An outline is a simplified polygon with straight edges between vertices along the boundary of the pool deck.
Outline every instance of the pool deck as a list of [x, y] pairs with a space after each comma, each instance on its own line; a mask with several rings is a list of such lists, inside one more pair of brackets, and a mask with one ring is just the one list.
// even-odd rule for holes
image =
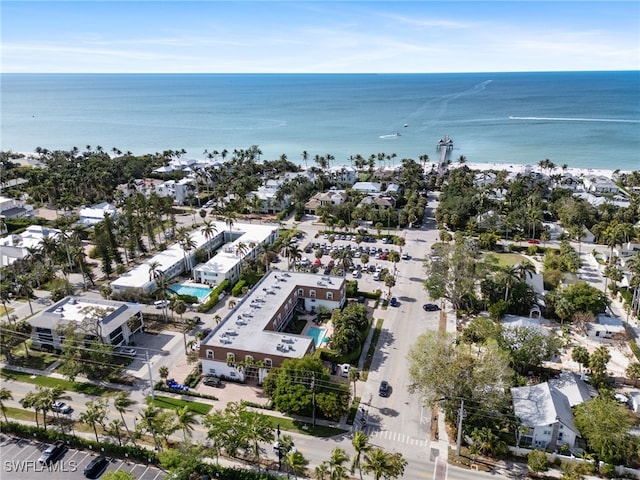
[[[329, 321], [326, 323], [319, 324], [315, 324], [311, 319], [307, 319], [307, 324], [302, 331], [302, 335], [313, 336], [308, 334], [309, 328], [316, 328], [325, 330], [323, 338], [330, 338], [333, 332], [333, 325], [331, 321]], [[327, 342], [321, 342], [321, 345], [316, 345], [316, 348], [318, 348], [323, 344]], [[315, 318], [315, 316], [312, 317]]]

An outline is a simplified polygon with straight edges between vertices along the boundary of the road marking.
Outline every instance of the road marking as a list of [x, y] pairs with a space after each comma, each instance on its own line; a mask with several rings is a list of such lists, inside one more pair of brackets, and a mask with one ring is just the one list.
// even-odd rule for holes
[[419, 447], [425, 447], [428, 445], [426, 441], [422, 439], [412, 437], [406, 434], [398, 432], [394, 432], [386, 430], [379, 430], [376, 428], [370, 426], [362, 430], [371, 438], [379, 438], [385, 440], [411, 445], [415, 445]]

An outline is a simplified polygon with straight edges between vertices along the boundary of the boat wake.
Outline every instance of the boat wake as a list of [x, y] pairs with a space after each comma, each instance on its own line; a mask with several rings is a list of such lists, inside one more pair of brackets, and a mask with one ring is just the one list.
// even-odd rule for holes
[[624, 119], [617, 119], [595, 118], [564, 117], [531, 117], [509, 116], [508, 118], [511, 120], [540, 121], [549, 121], [572, 122], [599, 122], [622, 123], [640, 123], [640, 120]]
[[388, 139], [397, 138], [401, 136], [399, 133], [395, 133], [397, 134], [384, 135], [380, 135], [379, 138], [382, 139]]

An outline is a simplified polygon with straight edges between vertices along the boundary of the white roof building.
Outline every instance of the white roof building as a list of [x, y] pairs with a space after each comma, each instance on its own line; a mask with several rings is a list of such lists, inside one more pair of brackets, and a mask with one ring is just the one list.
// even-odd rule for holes
[[377, 194], [381, 193], [381, 182], [357, 182], [353, 184], [352, 189], [359, 192], [369, 194]]
[[56, 238], [61, 234], [61, 230], [53, 229], [38, 225], [30, 225], [23, 233], [15, 235], [10, 235], [0, 239], [0, 266], [6, 266], [10, 265], [17, 260], [25, 258], [29, 253], [29, 249], [36, 249], [40, 247], [44, 238]]
[[102, 203], [89, 207], [84, 207], [80, 209], [78, 223], [87, 226], [92, 226], [104, 220], [105, 214], [109, 214], [112, 219], [116, 219], [118, 215], [116, 207], [107, 202], [102, 202]]
[[[149, 271], [149, 267], [154, 261], [159, 264], [158, 269], [169, 280], [185, 272], [185, 261], [193, 263], [196, 249], [201, 248], [208, 252], [223, 246], [226, 242], [230, 242], [223, 250], [206, 263], [195, 266], [193, 270], [194, 279], [198, 282], [216, 285], [226, 278], [233, 280], [234, 275], [239, 275], [241, 265], [244, 258], [248, 255], [256, 255], [257, 246], [265, 242], [273, 242], [277, 237], [278, 233], [276, 227], [259, 224], [234, 224], [231, 233], [224, 222], [215, 221], [211, 223], [218, 232], [212, 237], [208, 238], [204, 235], [202, 227], [192, 231], [190, 235], [196, 247], [186, 254], [177, 242], [111, 282], [111, 286], [114, 292], [130, 290], [137, 290], [148, 293], [156, 290], [156, 284]], [[247, 249], [243, 252], [237, 247], [242, 242]]]
[[[116, 346], [130, 343], [132, 335], [143, 328], [142, 310], [144, 306], [140, 304], [127, 303], [79, 296], [68, 296], [32, 316], [28, 320], [32, 327], [32, 338], [34, 345], [45, 349], [60, 350], [64, 339], [58, 329], [71, 323], [85, 332], [95, 333], [103, 338], [104, 342]], [[134, 321], [129, 321], [132, 317]]]
[[570, 448], [574, 447], [576, 438], [581, 436], [574, 424], [570, 403], [566, 396], [548, 383], [544, 382], [536, 385], [513, 388], [511, 390], [514, 412], [524, 429], [520, 428], [520, 444], [524, 446], [530, 445], [536, 448], [547, 448], [556, 449], [559, 445], [568, 444]]
[[[256, 224], [234, 224], [230, 235], [226, 239], [227, 243], [206, 263], [197, 265], [193, 270], [193, 275], [196, 282], [212, 285], [217, 285], [226, 279], [232, 282], [238, 280], [241, 270], [242, 264], [245, 258], [256, 258], [262, 245], [272, 244], [278, 236], [277, 228], [272, 225]], [[218, 229], [219, 235], [222, 230]]]

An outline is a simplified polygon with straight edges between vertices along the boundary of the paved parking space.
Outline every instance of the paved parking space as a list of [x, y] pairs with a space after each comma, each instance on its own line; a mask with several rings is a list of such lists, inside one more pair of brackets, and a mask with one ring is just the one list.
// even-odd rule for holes
[[[18, 479], [22, 480], [41, 479], [45, 475], [48, 480], [61, 480], [85, 478], [83, 473], [84, 469], [97, 454], [97, 452], [69, 449], [51, 466], [40, 465], [37, 460], [49, 444], [0, 434], [0, 449], [2, 461], [2, 470], [0, 470], [0, 476], [3, 480]], [[136, 479], [153, 480], [163, 480], [167, 473], [154, 466], [123, 461], [118, 459], [111, 459], [106, 471], [116, 471], [120, 470], [130, 472]]]

